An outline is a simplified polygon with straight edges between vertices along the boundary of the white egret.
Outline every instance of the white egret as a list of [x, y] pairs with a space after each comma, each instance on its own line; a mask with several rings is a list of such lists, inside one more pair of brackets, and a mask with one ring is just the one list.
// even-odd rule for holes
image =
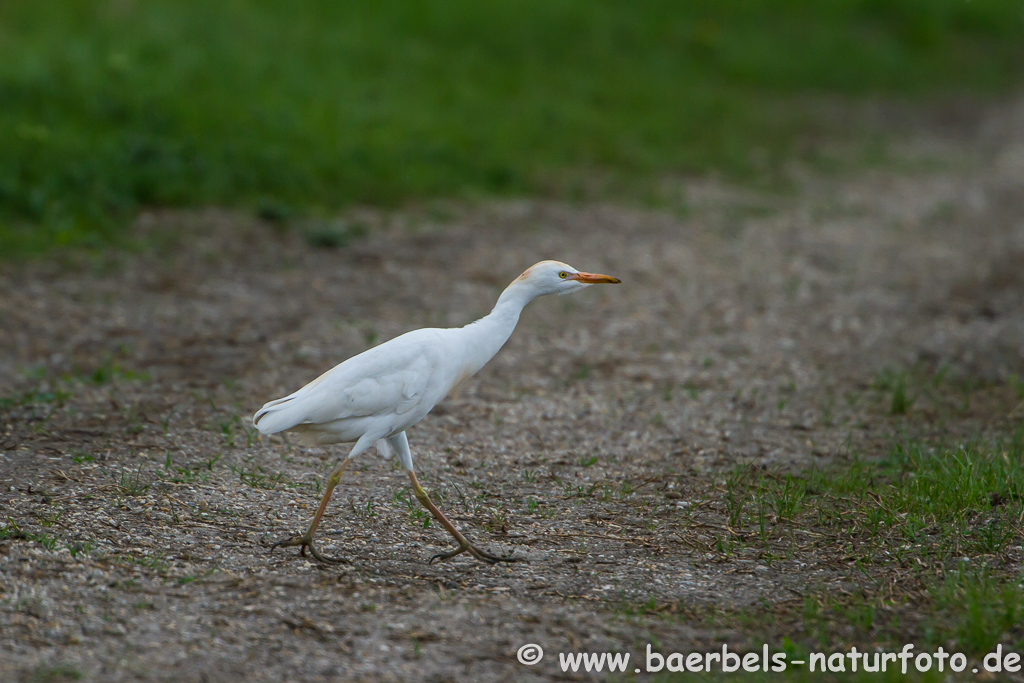
[[502, 293], [492, 311], [482, 319], [460, 328], [414, 330], [348, 359], [290, 395], [267, 403], [253, 416], [253, 423], [262, 434], [292, 432], [307, 446], [356, 442], [346, 458], [331, 472], [317, 510], [306, 532], [277, 542], [272, 546], [300, 546], [303, 556], [307, 547], [319, 561], [338, 561], [321, 556], [314, 543], [314, 535], [329, 500], [346, 467], [360, 454], [375, 445], [382, 457], [396, 452], [410, 479], [417, 499], [459, 543], [457, 549], [431, 557], [430, 562], [448, 559], [465, 551], [484, 562], [515, 561], [519, 558], [495, 556], [476, 547], [468, 541], [432, 502], [416, 478], [406, 430], [419, 422], [454, 389], [481, 369], [501, 348], [513, 332], [524, 306], [541, 295], [570, 293], [597, 283], [620, 283], [615, 277], [578, 271], [565, 263], [548, 260], [535, 264], [513, 281]]

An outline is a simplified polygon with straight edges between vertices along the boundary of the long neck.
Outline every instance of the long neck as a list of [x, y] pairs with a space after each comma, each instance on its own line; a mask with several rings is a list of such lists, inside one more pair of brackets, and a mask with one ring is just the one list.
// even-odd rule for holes
[[514, 328], [524, 307], [538, 295], [530, 287], [520, 281], [516, 281], [509, 285], [502, 293], [490, 313], [478, 322], [491, 321], [500, 324], [509, 324], [509, 335]]
[[518, 321], [523, 308], [536, 296], [532, 289], [521, 282], [517, 281], [504, 290], [490, 313], [477, 321], [465, 327], [466, 355], [474, 373], [490, 360], [501, 348], [511, 335]]

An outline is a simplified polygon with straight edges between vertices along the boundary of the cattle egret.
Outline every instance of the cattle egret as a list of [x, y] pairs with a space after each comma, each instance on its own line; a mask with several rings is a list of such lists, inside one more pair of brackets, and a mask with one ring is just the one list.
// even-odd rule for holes
[[515, 561], [519, 558], [495, 556], [474, 546], [436, 507], [416, 478], [406, 430], [419, 422], [454, 389], [477, 372], [502, 348], [515, 328], [523, 308], [536, 297], [549, 294], [567, 294], [597, 283], [620, 283], [615, 277], [578, 271], [565, 263], [548, 260], [535, 264], [520, 275], [502, 293], [489, 315], [461, 328], [415, 330], [402, 335], [344, 361], [289, 396], [266, 403], [253, 417], [253, 423], [262, 434], [292, 432], [307, 446], [355, 442], [347, 457], [331, 472], [317, 510], [305, 534], [281, 540], [272, 546], [300, 546], [303, 556], [307, 548], [320, 561], [341, 561], [323, 557], [314, 544], [314, 534], [334, 489], [351, 460], [374, 445], [385, 459], [396, 452], [409, 477], [417, 499], [459, 544], [454, 550], [433, 556], [429, 561], [446, 560], [466, 551], [483, 562]]

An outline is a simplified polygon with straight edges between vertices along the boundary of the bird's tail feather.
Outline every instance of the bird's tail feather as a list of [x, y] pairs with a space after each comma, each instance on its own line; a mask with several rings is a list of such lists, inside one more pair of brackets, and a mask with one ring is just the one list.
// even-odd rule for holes
[[253, 417], [253, 425], [262, 433], [267, 435], [277, 433], [294, 427], [305, 419], [300, 408], [300, 404], [294, 402], [295, 395], [267, 402]]

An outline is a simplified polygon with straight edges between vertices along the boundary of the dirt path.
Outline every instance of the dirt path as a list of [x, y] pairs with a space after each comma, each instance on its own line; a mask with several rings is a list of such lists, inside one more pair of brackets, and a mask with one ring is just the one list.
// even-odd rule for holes
[[[853, 580], [845, 563], [801, 555], [767, 565], [752, 554], [716, 558], [693, 510], [718, 508], [724, 472], [746, 462], [791, 471], [883, 454], [895, 429], [938, 437], [977, 436], [1004, 426], [1016, 402], [1004, 381], [1024, 365], [1024, 106], [1003, 107], [951, 137], [933, 129], [906, 142], [899, 166], [838, 178], [797, 170], [794, 193], [764, 195], [703, 180], [677, 184], [686, 211], [524, 201], [438, 206], [392, 214], [357, 210], [344, 218], [370, 227], [369, 236], [339, 250], [311, 248], [298, 232], [220, 211], [144, 215], [137, 226], [151, 248], [140, 254], [0, 270], [0, 506], [8, 525], [0, 535], [0, 680], [125, 680], [541, 680], [556, 674], [552, 661], [528, 669], [515, 660], [519, 645], [538, 642], [548, 651], [633, 649], [654, 639], [677, 652], [709, 643], [748, 643], [753, 634], [678, 620], [628, 619], [629, 605], [706, 604], [731, 607], [778, 602]], [[504, 284], [542, 257], [620, 276], [625, 284], [532, 304], [509, 344], [490, 365], [409, 434], [421, 479], [463, 528], [484, 546], [530, 559], [528, 563], [489, 568], [464, 557], [435, 566], [424, 561], [449, 543], [437, 526], [426, 527], [396, 465], [367, 455], [339, 487], [324, 525], [324, 552], [350, 557], [351, 565], [321, 568], [290, 552], [267, 553], [267, 542], [302, 527], [316, 504], [320, 479], [343, 450], [310, 450], [256, 437], [247, 419], [264, 401], [292, 390], [340, 360], [414, 327], [461, 325], [487, 312]], [[895, 417], [875, 385], [880, 373], [916, 368], [969, 380], [964, 409], [949, 417], [922, 405]]]

